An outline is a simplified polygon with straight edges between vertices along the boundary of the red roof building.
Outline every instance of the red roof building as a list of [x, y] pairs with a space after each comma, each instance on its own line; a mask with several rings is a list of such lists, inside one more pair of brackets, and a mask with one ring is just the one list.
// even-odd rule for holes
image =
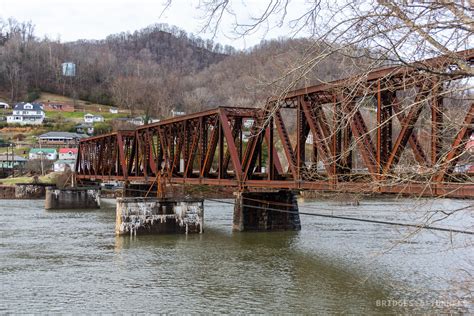
[[78, 149], [76, 148], [62, 148], [60, 149], [59, 150], [59, 159], [62, 160], [72, 160], [76, 159], [78, 151]]

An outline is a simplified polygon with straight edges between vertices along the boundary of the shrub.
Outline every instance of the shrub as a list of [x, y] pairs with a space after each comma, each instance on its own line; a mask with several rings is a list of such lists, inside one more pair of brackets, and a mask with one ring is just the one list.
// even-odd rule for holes
[[27, 137], [24, 134], [20, 133], [19, 134], [15, 134], [13, 137], [14, 140], [18, 141], [22, 141]]
[[31, 102], [39, 98], [41, 94], [41, 91], [38, 89], [33, 89], [29, 91], [28, 90], [27, 97], [27, 102]]
[[94, 135], [99, 135], [108, 133], [112, 131], [112, 127], [110, 123], [102, 122], [98, 123], [95, 123], [94, 126]]
[[[28, 161], [25, 166], [25, 170], [30, 173], [33, 174], [41, 175], [41, 162], [40, 158], [35, 160], [28, 160]], [[53, 161], [49, 160], [43, 159], [43, 167], [45, 175], [48, 171], [49, 171], [53, 169]]]

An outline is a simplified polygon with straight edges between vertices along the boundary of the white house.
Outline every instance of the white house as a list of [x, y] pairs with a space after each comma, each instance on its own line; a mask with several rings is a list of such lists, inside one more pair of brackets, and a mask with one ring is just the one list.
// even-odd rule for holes
[[112, 107], [109, 109], [109, 112], [113, 114], [117, 114], [118, 112], [118, 108]]
[[[141, 126], [145, 124], [145, 121], [143, 117], [139, 116], [132, 118], [118, 118], [114, 120], [117, 122], [122, 122], [135, 125], [137, 126]], [[150, 118], [148, 123], [153, 123], [159, 121], [159, 120], [152, 119]]]
[[48, 148], [31, 148], [29, 152], [29, 158], [30, 160], [39, 159], [52, 160], [56, 160], [58, 156], [56, 149]]
[[9, 105], [7, 103], [1, 102], [0, 103], [0, 109], [9, 109]]
[[7, 116], [7, 123], [11, 124], [32, 125], [38, 125], [42, 124], [45, 117], [45, 113], [44, 113], [42, 105], [37, 103], [26, 103], [22, 102], [15, 105], [12, 116]]
[[87, 123], [103, 122], [104, 121], [104, 117], [100, 115], [95, 115], [88, 113], [84, 115], [84, 122]]
[[171, 111], [172, 117], [181, 116], [185, 115], [186, 113], [182, 111], [177, 111], [173, 109]]
[[53, 168], [55, 172], [63, 172], [67, 170], [67, 169], [74, 170], [75, 166], [75, 160], [64, 160], [60, 159], [55, 162]]
[[62, 160], [74, 160], [77, 158], [78, 150], [77, 148], [60, 148], [59, 151], [59, 159]]
[[245, 119], [243, 123], [244, 127], [247, 128], [247, 129], [252, 127], [254, 123], [254, 119]]

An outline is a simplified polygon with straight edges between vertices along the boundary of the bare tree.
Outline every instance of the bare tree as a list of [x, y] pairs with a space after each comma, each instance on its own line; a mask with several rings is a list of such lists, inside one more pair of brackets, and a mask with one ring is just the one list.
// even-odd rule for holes
[[[344, 168], [344, 160], [358, 148], [377, 138], [377, 134], [387, 126], [394, 130], [394, 141], [401, 142], [389, 147], [393, 155], [380, 161], [381, 165], [373, 168], [375, 158], [356, 156], [352, 157], [368, 168], [375, 185], [400, 185], [421, 181], [432, 183], [443, 180], [444, 170], [470, 157], [464, 149], [471, 127], [469, 111], [472, 103], [472, 77], [474, 73], [467, 54], [457, 52], [472, 48], [474, 21], [472, 17], [472, 1], [405, 1], [393, 0], [363, 1], [308, 1], [304, 3], [289, 0], [265, 1], [260, 11], [245, 1], [219, 0], [200, 1], [205, 30], [215, 34], [226, 20], [234, 21], [232, 35], [245, 36], [260, 30], [286, 26], [287, 36], [308, 36], [314, 41], [296, 61], [287, 64], [287, 68], [278, 77], [268, 78], [266, 83], [270, 90], [274, 91], [272, 101], [265, 104], [266, 118], [253, 133], [260, 133], [280, 108], [289, 104], [290, 91], [306, 85], [314, 71], [332, 59], [344, 59], [343, 66], [337, 70], [337, 78], [318, 77], [316, 83], [329, 85], [337, 107], [327, 101], [308, 100], [308, 102], [319, 102], [323, 112], [330, 120], [339, 122], [330, 132], [320, 137], [319, 142], [329, 142], [349, 128], [355, 118], [359, 121], [365, 117], [366, 125], [339, 156], [327, 156], [324, 163], [328, 166], [334, 165], [338, 168]], [[394, 73], [389, 71], [378, 82], [383, 82], [381, 93], [377, 96], [377, 86], [367, 83], [368, 76], [381, 67], [394, 66], [393, 71], [403, 71], [402, 87], [390, 81]], [[406, 145], [414, 148], [415, 153], [401, 149], [414, 124], [420, 129], [418, 140]], [[438, 146], [441, 153], [420, 159], [423, 147]], [[377, 103], [392, 103], [396, 110], [382, 114], [377, 113]], [[464, 132], [459, 137], [459, 142], [452, 145], [452, 140], [461, 127]], [[255, 11], [242, 15], [242, 3]], [[422, 125], [423, 120], [432, 122], [435, 132]], [[312, 170], [303, 170], [307, 177], [320, 177]], [[332, 81], [339, 78], [349, 78], [337, 83]], [[428, 58], [445, 56], [433, 62]], [[410, 121], [407, 116], [415, 118]]]

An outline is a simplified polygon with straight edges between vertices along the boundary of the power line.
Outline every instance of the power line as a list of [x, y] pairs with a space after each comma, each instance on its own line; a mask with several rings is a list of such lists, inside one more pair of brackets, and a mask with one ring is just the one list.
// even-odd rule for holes
[[[366, 219], [352, 217], [333, 215], [317, 213], [302, 212], [300, 211], [296, 212], [279, 209], [272, 208], [268, 207], [262, 207], [251, 205], [247, 205], [243, 204], [242, 206], [265, 210], [287, 213], [298, 214], [302, 215], [329, 218], [339, 219], [379, 224], [408, 227], [412, 227], [420, 229], [424, 229], [458, 233], [474, 235], [473, 231], [455, 229], [431, 226], [423, 224], [413, 224], [387, 221]], [[235, 205], [234, 202], [225, 201], [213, 199], [205, 199], [207, 200], [226, 204], [230, 204]]]

